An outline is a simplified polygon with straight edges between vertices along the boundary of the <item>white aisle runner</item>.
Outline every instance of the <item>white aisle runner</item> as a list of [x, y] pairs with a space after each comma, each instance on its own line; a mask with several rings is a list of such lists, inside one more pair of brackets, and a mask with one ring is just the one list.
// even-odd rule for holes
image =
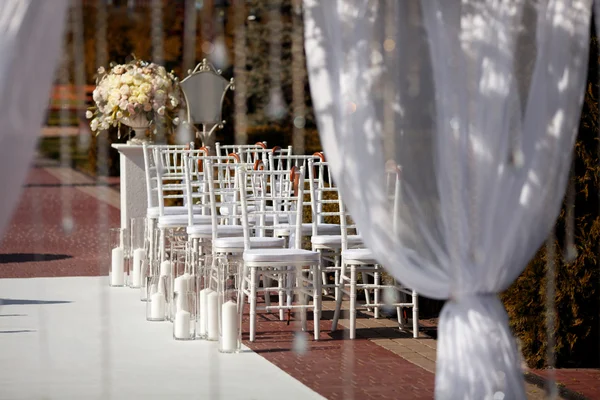
[[245, 349], [245, 353], [230, 355], [219, 354], [215, 344], [204, 341], [177, 342], [172, 339], [172, 325], [167, 322], [145, 322], [145, 303], [139, 302], [139, 291], [125, 288], [110, 288], [106, 285], [107, 277], [74, 277], [65, 278], [0, 279], [0, 366], [0, 399], [50, 399], [54, 400], [81, 399], [184, 399], [188, 400], [211, 399], [261, 400], [268, 399], [321, 399], [323, 398], [257, 354]]

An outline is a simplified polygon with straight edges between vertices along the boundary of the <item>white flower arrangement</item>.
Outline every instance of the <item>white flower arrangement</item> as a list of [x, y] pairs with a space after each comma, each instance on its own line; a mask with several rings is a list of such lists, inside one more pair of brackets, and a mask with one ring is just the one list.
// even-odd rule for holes
[[126, 120], [143, 117], [151, 124], [163, 123], [170, 133], [179, 122], [178, 113], [182, 105], [183, 96], [177, 79], [172, 73], [168, 73], [163, 66], [138, 60], [134, 60], [130, 63], [119, 65], [111, 65], [111, 69], [107, 72], [103, 67], [99, 68], [96, 88], [93, 93], [94, 106], [88, 109], [86, 116], [90, 121], [91, 130], [98, 133], [107, 129], [111, 126], [118, 126]]

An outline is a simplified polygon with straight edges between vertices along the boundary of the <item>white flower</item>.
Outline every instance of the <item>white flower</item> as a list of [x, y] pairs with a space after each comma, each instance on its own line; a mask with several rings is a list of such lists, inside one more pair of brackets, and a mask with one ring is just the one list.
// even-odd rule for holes
[[124, 67], [120, 65], [118, 65], [113, 68], [113, 73], [119, 75], [123, 74], [125, 71]]
[[86, 117], [87, 119], [91, 119], [93, 116], [93, 115], [92, 111], [88, 110], [87, 112], [86, 110]]
[[90, 127], [92, 131], [96, 131], [98, 128], [98, 119], [96, 118], [91, 121]]
[[120, 111], [119, 110], [116, 114], [117, 119], [119, 119], [123, 118], [123, 113]]
[[152, 110], [152, 104], [148, 102], [144, 104], [144, 111], [146, 111], [147, 112]]
[[148, 103], [149, 99], [146, 95], [143, 94], [138, 97], [138, 101], [140, 104], [144, 104]]
[[140, 87], [140, 91], [143, 93], [147, 94], [152, 89], [152, 85], [151, 85], [148, 83], [143, 83]]
[[127, 108], [128, 102], [126, 100], [122, 100], [119, 104], [119, 108], [122, 110], [128, 109]]
[[175, 118], [174, 118], [172, 122], [173, 122], [173, 125], [177, 126], [177, 124], [178, 126], [180, 121], [178, 117], [177, 117]]
[[124, 74], [121, 79], [122, 83], [129, 85], [131, 85], [133, 82], [133, 78], [131, 74], [129, 73], [125, 74]]
[[126, 84], [124, 84], [124, 85], [120, 87], [120, 92], [121, 94], [126, 96], [130, 94], [130, 87]]
[[106, 72], [104, 66], [103, 68], [102, 66], [98, 68], [97, 73], [100, 74], [104, 74]]
[[160, 106], [162, 107], [158, 108], [157, 113], [162, 116], [165, 114], [165, 108], [164, 106]]
[[178, 103], [178, 101], [175, 97], [171, 97], [170, 100], [171, 106], [173, 107], [177, 107]]

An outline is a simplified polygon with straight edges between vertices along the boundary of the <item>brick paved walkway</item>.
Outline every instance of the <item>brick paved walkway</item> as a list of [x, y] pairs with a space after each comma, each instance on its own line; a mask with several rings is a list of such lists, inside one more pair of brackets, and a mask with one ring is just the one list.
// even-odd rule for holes
[[[396, 321], [384, 318], [375, 320], [367, 313], [360, 313], [356, 341], [343, 340], [348, 331], [330, 332], [333, 302], [325, 302], [321, 338], [318, 342], [312, 341], [310, 335], [299, 333], [297, 322], [287, 324], [278, 320], [271, 314], [260, 314], [257, 341], [247, 345], [268, 360], [323, 396], [333, 399], [433, 399], [436, 341], [421, 334], [418, 340], [397, 331]], [[58, 168], [55, 163], [39, 161], [29, 174], [20, 203], [0, 245], [0, 278], [103, 275], [107, 274], [108, 252], [103, 239], [107, 228], [119, 225], [119, 198], [114, 179], [99, 180], [99, 187], [92, 178], [68, 169]], [[558, 381], [590, 399], [600, 399], [600, 372], [596, 370], [558, 370], [557, 375]], [[533, 385], [527, 385], [528, 399], [546, 399], [543, 390]], [[340, 326], [348, 326], [348, 320], [340, 320]]]
[[[56, 164], [45, 161], [39, 161], [30, 171], [19, 204], [0, 244], [0, 278], [46, 277], [59, 276], [94, 276], [107, 274], [108, 246], [106, 242], [106, 229], [119, 225], [120, 212], [114, 205], [118, 205], [118, 193], [106, 187], [96, 187], [92, 179], [68, 169], [57, 168]], [[105, 201], [98, 200], [105, 193]]]

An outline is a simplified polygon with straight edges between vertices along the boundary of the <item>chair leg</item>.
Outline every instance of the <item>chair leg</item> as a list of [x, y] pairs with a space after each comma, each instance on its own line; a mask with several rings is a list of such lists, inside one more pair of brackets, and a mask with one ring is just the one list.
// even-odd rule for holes
[[262, 277], [261, 277], [263, 284], [263, 290], [265, 302], [265, 304], [268, 308], [271, 305], [270, 300], [270, 292], [267, 290], [270, 286], [271, 279], [267, 276], [267, 271], [263, 270]]
[[402, 312], [403, 312], [403, 308], [398, 306], [397, 308], [396, 306], [398, 325], [399, 323], [399, 330], [402, 331], [404, 330], [404, 322]]
[[296, 287], [299, 288], [299, 301], [302, 306], [301, 311], [301, 327], [303, 332], [306, 332], [308, 330], [307, 325], [307, 311], [308, 297], [305, 291], [304, 280], [298, 278], [298, 275], [301, 275], [305, 272], [301, 271], [298, 271], [299, 267], [296, 267]]
[[336, 305], [333, 319], [332, 323], [331, 332], [337, 330], [337, 325], [340, 317], [343, 295], [344, 281], [341, 273], [336, 286]]
[[355, 339], [356, 332], [356, 291], [357, 285], [356, 278], [357, 280], [356, 266], [351, 264], [350, 285], [350, 335], [350, 339]]
[[377, 269], [374, 275], [374, 282], [375, 286], [374, 291], [374, 317], [375, 319], [379, 318], [379, 313], [380, 309], [378, 305], [379, 303], [380, 305], [380, 291], [379, 287], [381, 282], [381, 275], [380, 273]]
[[[321, 277], [323, 288], [323, 294], [326, 295], [328, 294], [327, 289], [325, 286], [327, 283], [327, 274], [325, 271], [325, 267], [324, 263], [325, 263], [323, 255], [324, 250], [322, 249], [317, 249], [319, 250], [315, 250], [319, 253], [319, 269], [321, 272]], [[314, 248], [313, 251], [315, 251]]]
[[[370, 289], [364, 288], [365, 302], [367, 306], [371, 305], [369, 290]], [[363, 285], [367, 285], [369, 282], [369, 277], [367, 273], [365, 272], [361, 272], [361, 276]], [[372, 311], [370, 307], [366, 307], [368, 311]]]
[[337, 300], [340, 295], [339, 291], [340, 291], [339, 287], [340, 279], [340, 270], [339, 272], [340, 264], [340, 258], [337, 254], [334, 259], [334, 265], [335, 269], [334, 274], [334, 291], [335, 299]]
[[418, 338], [419, 333], [418, 308], [418, 296], [416, 292], [412, 290], [412, 298], [413, 308], [412, 312], [413, 316], [413, 336], [414, 338]]
[[280, 321], [284, 321], [285, 319], [284, 300], [284, 274], [279, 274], [277, 281], [278, 281], [278, 295], [279, 307], [280, 307], [279, 311], [279, 315]]
[[313, 273], [313, 309], [314, 331], [314, 341], [319, 340], [320, 330], [321, 304], [322, 289], [321, 286], [321, 278], [319, 275], [319, 265], [312, 265]]
[[250, 331], [249, 338], [252, 343], [255, 339], [256, 329], [256, 295], [257, 291], [256, 290], [257, 270], [255, 267], [251, 267], [250, 270]]

